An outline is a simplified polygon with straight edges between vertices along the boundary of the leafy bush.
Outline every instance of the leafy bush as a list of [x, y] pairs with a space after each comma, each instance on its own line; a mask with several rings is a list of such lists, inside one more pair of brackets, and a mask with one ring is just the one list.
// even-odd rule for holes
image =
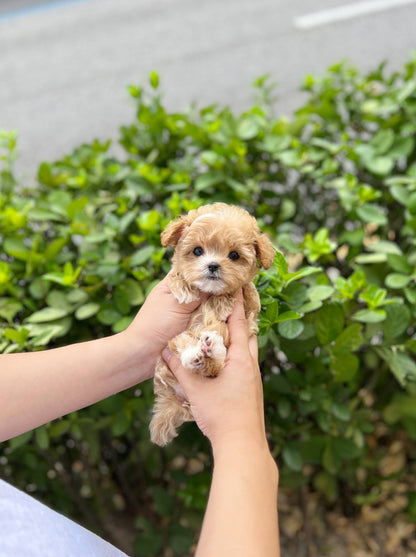
[[[231, 109], [212, 106], [184, 113], [169, 113], [162, 104], [157, 73], [151, 74], [150, 88], [129, 87], [138, 109], [133, 125], [122, 127], [120, 141], [127, 156], [122, 160], [109, 155], [110, 142], [83, 145], [59, 162], [40, 164], [37, 189], [25, 190], [17, 183], [11, 170], [16, 148], [15, 134], [3, 132], [0, 139], [2, 165], [0, 204], [0, 352], [41, 349], [94, 338], [124, 330], [153, 286], [169, 269], [169, 254], [160, 246], [159, 234], [169, 220], [198, 205], [216, 200], [245, 205], [259, 220], [278, 248], [273, 269], [259, 273], [257, 285], [263, 303], [259, 337], [270, 445], [280, 467], [282, 484], [294, 487], [306, 484], [323, 493], [330, 502], [347, 489], [356, 502], [364, 502], [371, 487], [380, 488], [383, 474], [378, 466], [386, 448], [371, 441], [381, 430], [387, 439], [399, 429], [411, 440], [416, 439], [416, 365], [415, 361], [416, 275], [416, 57], [399, 71], [387, 76], [384, 65], [364, 76], [345, 63], [332, 67], [323, 78], [307, 77], [304, 87], [309, 101], [289, 119], [275, 117], [269, 78], [263, 77], [256, 81], [256, 102], [250, 110], [236, 116]], [[163, 555], [167, 547], [176, 555], [185, 555], [194, 542], [205, 506], [210, 478], [210, 449], [194, 424], [184, 425], [180, 437], [163, 451], [150, 444], [147, 428], [153, 397], [149, 382], [4, 443], [0, 453], [4, 476], [119, 543], [113, 520], [120, 516], [135, 534], [134, 550], [137, 555]]]

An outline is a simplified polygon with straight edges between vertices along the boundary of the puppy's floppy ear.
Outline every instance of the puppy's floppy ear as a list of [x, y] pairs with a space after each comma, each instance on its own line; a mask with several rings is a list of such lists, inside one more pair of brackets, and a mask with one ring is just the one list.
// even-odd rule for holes
[[267, 236], [263, 233], [259, 233], [256, 238], [255, 243], [255, 247], [258, 259], [259, 259], [262, 266], [266, 269], [270, 268], [273, 263], [274, 258], [275, 254], [275, 250], [271, 242]]
[[161, 234], [161, 242], [163, 247], [171, 246], [175, 247], [184, 231], [189, 225], [189, 220], [188, 215], [186, 215], [170, 222], [165, 229]]

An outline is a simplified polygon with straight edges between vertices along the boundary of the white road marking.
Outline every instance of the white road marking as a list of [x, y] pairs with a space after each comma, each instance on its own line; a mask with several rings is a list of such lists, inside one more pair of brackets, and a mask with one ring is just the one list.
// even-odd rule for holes
[[7, 22], [33, 15], [67, 7], [71, 7], [83, 3], [92, 1], [94, 0], [46, 0], [40, 3], [10, 10], [0, 14], [0, 23]]
[[372, 1], [366, 1], [350, 4], [316, 12], [294, 18], [294, 26], [299, 29], [303, 30], [325, 25], [358, 17], [378, 12], [380, 12], [411, 4], [416, 4], [416, 0], [376, 0]]

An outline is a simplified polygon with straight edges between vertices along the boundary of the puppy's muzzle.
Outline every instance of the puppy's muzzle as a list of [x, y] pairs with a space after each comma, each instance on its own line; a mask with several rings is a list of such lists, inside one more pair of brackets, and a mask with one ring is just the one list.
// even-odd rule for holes
[[220, 265], [216, 262], [212, 262], [207, 265], [208, 272], [209, 270], [208, 278], [212, 280], [216, 280], [220, 278], [221, 273], [221, 269]]

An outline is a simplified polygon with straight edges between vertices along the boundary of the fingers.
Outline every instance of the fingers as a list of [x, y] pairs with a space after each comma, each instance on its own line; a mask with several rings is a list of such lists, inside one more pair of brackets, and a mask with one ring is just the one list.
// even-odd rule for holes
[[175, 296], [172, 292], [170, 285], [170, 280], [171, 272], [169, 272], [153, 289], [150, 294], [149, 297], [162, 306], [164, 312], [168, 311], [180, 315], [187, 315], [193, 312], [200, 304], [204, 297], [203, 293], [197, 300], [187, 303], [180, 304]]
[[162, 353], [162, 357], [165, 362], [187, 395], [187, 388], [191, 374], [183, 367], [179, 357], [173, 352], [169, 348], [165, 348]]
[[230, 316], [228, 321], [228, 325], [230, 337], [231, 348], [234, 344], [240, 346], [247, 343], [248, 336], [247, 325], [247, 321], [245, 315], [244, 304], [244, 300], [243, 295], [241, 289], [237, 295], [235, 304], [232, 312]]
[[249, 339], [249, 350], [251, 355], [253, 359], [257, 360], [258, 356], [258, 340], [256, 335], [252, 335]]

